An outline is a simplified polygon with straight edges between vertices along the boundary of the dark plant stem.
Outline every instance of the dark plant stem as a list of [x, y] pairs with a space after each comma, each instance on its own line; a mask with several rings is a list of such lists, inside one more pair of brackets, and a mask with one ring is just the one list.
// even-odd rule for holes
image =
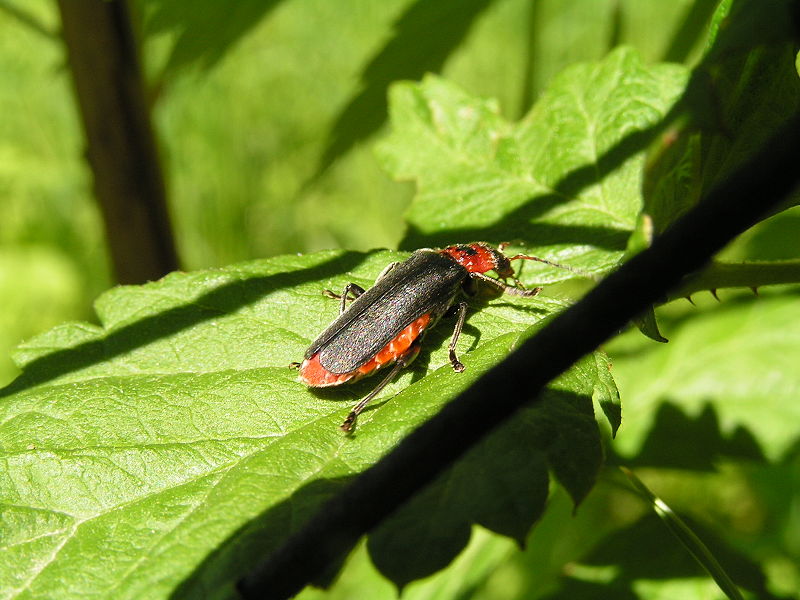
[[540, 332], [407, 437], [397, 447], [331, 500], [280, 548], [238, 586], [245, 598], [288, 598], [324, 571], [325, 567], [348, 552], [359, 538], [432, 480], [494, 428], [531, 402], [548, 382], [613, 335], [635, 317], [679, 285], [686, 274], [695, 272], [729, 241], [762, 218], [800, 184], [800, 172], [797, 168], [797, 149], [800, 145], [800, 116], [795, 116], [750, 160], [658, 238], [650, 248], [637, 255], [593, 289], [586, 297], [546, 325]]
[[63, 33], [87, 144], [87, 158], [94, 174], [94, 191], [101, 209], [116, 279], [122, 283], [140, 283], [158, 278], [179, 267], [166, 201], [165, 185], [152, 126], [128, 4], [125, 0], [58, 0]]

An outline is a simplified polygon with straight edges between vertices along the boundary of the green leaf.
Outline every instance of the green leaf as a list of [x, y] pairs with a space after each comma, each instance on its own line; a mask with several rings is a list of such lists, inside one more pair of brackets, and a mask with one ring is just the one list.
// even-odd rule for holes
[[[681, 93], [687, 77], [686, 69], [676, 65], [644, 66], [633, 49], [621, 48], [601, 62], [573, 65], [556, 78], [526, 117], [513, 125], [500, 116], [496, 102], [476, 99], [451, 84], [431, 76], [419, 84], [396, 84], [391, 91], [392, 134], [379, 148], [382, 161], [395, 178], [416, 180], [418, 193], [408, 213], [409, 229], [402, 247], [438, 246], [449, 242], [482, 239], [495, 242], [517, 239], [529, 252], [598, 274], [610, 270], [622, 255], [641, 206], [642, 139], [647, 139], [647, 130], [660, 121]], [[549, 268], [531, 267], [537, 282], [555, 281], [575, 276]]]
[[[340, 289], [350, 280], [368, 287], [386, 264], [407, 255], [385, 251], [368, 254], [325, 252], [307, 256], [285, 256], [212, 271], [172, 274], [157, 283], [112, 289], [96, 302], [101, 327], [78, 323], [63, 325], [29, 342], [18, 355], [24, 374], [0, 393], [0, 538], [6, 560], [0, 562], [0, 586], [10, 598], [108, 597], [120, 598], [162, 598], [177, 590], [184, 597], [222, 593], [266, 552], [271, 551], [347, 481], [368, 467], [469, 382], [504, 356], [528, 327], [564, 305], [548, 298], [507, 298], [473, 307], [459, 345], [467, 371], [457, 375], [447, 363], [448, 327], [434, 328], [420, 357], [362, 416], [355, 436], [344, 436], [338, 427], [353, 403], [376, 383], [370, 380], [321, 392], [307, 390], [287, 364], [302, 357], [307, 345], [336, 314], [338, 305], [320, 294], [323, 288]], [[587, 358], [586, 367], [567, 378], [562, 393], [576, 398], [576, 409], [558, 405], [546, 417], [551, 437], [548, 457], [555, 474], [577, 498], [592, 486], [600, 455], [591, 403], [595, 362]], [[500, 516], [478, 498], [466, 515], [519, 538], [530, 524], [531, 502], [547, 491], [528, 481], [518, 512]], [[527, 440], [500, 440], [513, 454], [503, 468], [512, 471], [526, 454]], [[574, 448], [565, 446], [569, 431], [579, 427], [586, 440]], [[474, 469], [498, 468], [495, 456], [472, 459]]]
[[795, 399], [800, 380], [796, 366], [800, 360], [800, 329], [794, 316], [797, 304], [797, 293], [765, 292], [760, 296], [722, 296], [722, 303], [698, 297], [700, 309], [676, 307], [662, 313], [662, 323], [671, 340], [670, 344], [656, 346], [627, 334], [613, 342], [608, 349], [614, 359], [614, 373], [629, 412], [637, 415], [635, 420], [629, 419], [615, 443], [616, 450], [636, 463], [689, 468], [711, 468], [718, 456], [779, 459], [798, 442], [796, 424], [800, 416], [800, 409]]
[[611, 427], [611, 435], [615, 436], [621, 424], [621, 414], [620, 395], [614, 379], [612, 375], [612, 366], [611, 362], [606, 354], [598, 351], [594, 353], [597, 381], [596, 380], [593, 396], [594, 400], [600, 407], [604, 413]]
[[[369, 549], [376, 567], [399, 586], [426, 576], [447, 565], [467, 545], [471, 523], [478, 523], [491, 530], [512, 537], [522, 546], [534, 522], [543, 514], [548, 494], [548, 467], [571, 494], [574, 502], [580, 502], [593, 484], [602, 462], [599, 433], [591, 410], [592, 394], [596, 377], [594, 358], [590, 357], [550, 386], [540, 404], [517, 415], [473, 449], [454, 467], [445, 472], [419, 495], [403, 506], [369, 536]], [[473, 354], [476, 360], [484, 351], [483, 347]]]

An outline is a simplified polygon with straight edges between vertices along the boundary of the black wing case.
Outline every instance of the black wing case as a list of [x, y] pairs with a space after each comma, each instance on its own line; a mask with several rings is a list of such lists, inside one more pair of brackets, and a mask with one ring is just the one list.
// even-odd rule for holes
[[432, 312], [437, 319], [451, 304], [468, 275], [466, 269], [451, 259], [437, 252], [428, 250], [418, 250], [407, 260], [399, 264], [351, 304], [312, 344], [305, 354], [306, 360], [317, 353], [321, 364], [328, 372], [339, 374], [352, 372], [372, 358], [407, 326], [422, 315]]

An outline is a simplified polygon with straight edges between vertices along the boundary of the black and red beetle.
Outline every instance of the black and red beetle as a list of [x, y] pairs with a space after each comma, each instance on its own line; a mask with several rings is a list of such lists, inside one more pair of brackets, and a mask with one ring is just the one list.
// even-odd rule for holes
[[[555, 266], [562, 266], [536, 257], [525, 255], [506, 256], [502, 251], [507, 244], [501, 244], [497, 250], [485, 243], [478, 242], [437, 249], [421, 249], [414, 252], [407, 260], [390, 264], [378, 277], [373, 287], [366, 291], [354, 283], [347, 284], [340, 296], [326, 289], [325, 295], [341, 300], [339, 317], [317, 337], [306, 352], [300, 366], [300, 381], [311, 387], [327, 387], [355, 381], [393, 363], [394, 367], [372, 392], [353, 408], [341, 426], [345, 432], [351, 431], [360, 412], [395, 376], [417, 356], [423, 333], [448, 311], [460, 293], [471, 295], [475, 293], [473, 282], [477, 281], [490, 286], [503, 293], [531, 297], [536, 295], [542, 288], [526, 290], [515, 276], [510, 261], [520, 259], [541, 261]], [[462, 300], [457, 306], [457, 317], [449, 349], [450, 364], [457, 373], [466, 368], [458, 359], [455, 348], [466, 317], [468, 304]], [[489, 270], [498, 274], [499, 280], [486, 275]], [[349, 296], [354, 298], [348, 307]], [[506, 283], [510, 278], [514, 285]]]

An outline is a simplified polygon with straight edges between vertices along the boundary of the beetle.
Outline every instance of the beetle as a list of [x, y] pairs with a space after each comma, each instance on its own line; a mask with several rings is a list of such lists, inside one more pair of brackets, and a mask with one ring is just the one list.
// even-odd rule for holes
[[[366, 291], [355, 283], [348, 283], [340, 295], [325, 289], [324, 295], [340, 300], [339, 316], [311, 343], [301, 363], [292, 363], [300, 369], [299, 380], [309, 387], [328, 387], [356, 381], [393, 364], [387, 375], [366, 397], [353, 407], [340, 428], [347, 433], [351, 432], [360, 413], [403, 368], [412, 362], [420, 351], [422, 337], [453, 305], [459, 295], [474, 295], [479, 285], [487, 285], [498, 292], [533, 298], [542, 288], [525, 289], [516, 277], [510, 262], [518, 259], [533, 260], [557, 266], [562, 266], [540, 258], [520, 254], [508, 258], [503, 252], [507, 242], [495, 248], [483, 241], [449, 246], [441, 249], [418, 249], [405, 261], [392, 263], [383, 270], [372, 287]], [[465, 368], [456, 354], [456, 344], [465, 322], [468, 305], [463, 299], [456, 306], [456, 320], [449, 348], [449, 361], [455, 372], [462, 372]], [[487, 276], [487, 271], [494, 271], [499, 278]]]

